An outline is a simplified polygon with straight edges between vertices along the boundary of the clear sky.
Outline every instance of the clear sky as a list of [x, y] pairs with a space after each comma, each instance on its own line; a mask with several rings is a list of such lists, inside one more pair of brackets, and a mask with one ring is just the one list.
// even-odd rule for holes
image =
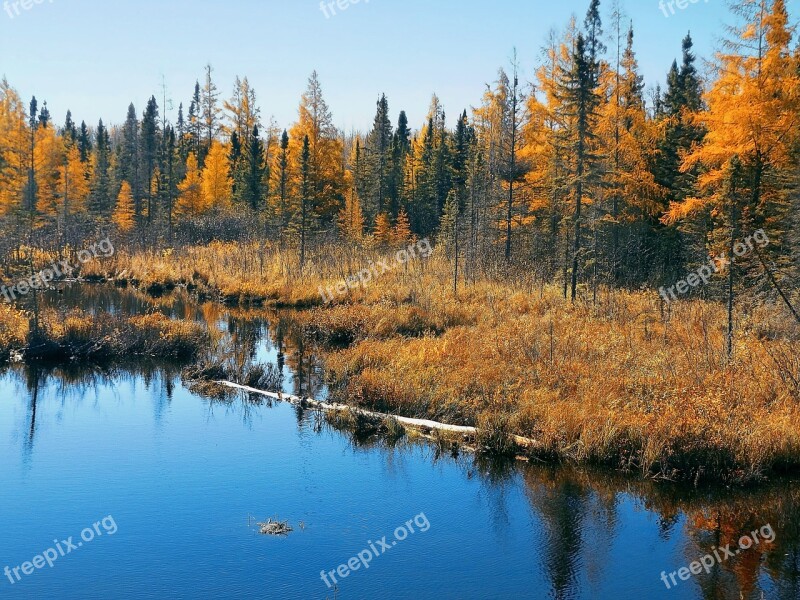
[[[517, 47], [525, 79], [530, 79], [550, 28], [563, 29], [573, 12], [582, 21], [590, 0], [363, 0], [333, 14], [329, 7], [325, 15], [318, 0], [0, 0], [0, 72], [27, 99], [33, 94], [45, 101], [59, 124], [70, 107], [76, 121], [121, 123], [131, 100], [141, 115], [147, 98], [153, 93], [161, 101], [162, 77], [174, 106], [168, 113], [173, 118], [181, 101], [187, 107], [195, 80], [202, 77], [204, 64], [213, 64], [216, 83], [225, 97], [230, 95], [235, 75], [247, 76], [256, 91], [263, 116], [274, 115], [281, 126], [288, 126], [296, 117], [298, 101], [312, 70], [317, 70], [338, 127], [368, 129], [380, 94], [387, 93], [394, 122], [400, 109], [405, 109], [414, 128], [422, 124], [432, 93], [438, 93], [452, 122], [459, 111], [478, 104], [486, 83], [494, 81], [498, 67], [507, 65], [513, 48]], [[686, 8], [659, 7], [659, 0], [622, 0], [624, 11], [634, 22], [637, 55], [648, 86], [662, 80], [673, 59], [679, 56], [681, 38], [691, 29], [699, 57], [710, 57], [731, 18], [723, 0], [679, 0]], [[611, 0], [603, 0], [602, 7], [607, 32]], [[796, 15], [799, 0], [789, 0], [790, 10]]]

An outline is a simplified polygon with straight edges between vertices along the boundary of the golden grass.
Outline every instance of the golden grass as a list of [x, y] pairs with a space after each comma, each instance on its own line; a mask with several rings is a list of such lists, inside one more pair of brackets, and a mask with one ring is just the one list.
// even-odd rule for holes
[[[453, 293], [449, 262], [435, 256], [394, 270], [324, 306], [300, 313], [296, 318], [314, 338], [346, 348], [328, 352], [327, 369], [336, 398], [378, 410], [484, 427], [494, 439], [507, 432], [536, 439], [542, 454], [613, 465], [664, 478], [754, 480], [772, 471], [800, 467], [800, 440], [798, 394], [800, 335], [781, 306], [739, 307], [735, 356], [729, 364], [725, 350], [725, 312], [721, 305], [697, 301], [679, 302], [664, 316], [657, 294], [602, 290], [596, 305], [589, 302], [567, 303], [557, 286], [540, 286], [524, 279], [503, 282], [480, 280]], [[327, 248], [315, 255], [302, 276], [292, 258], [275, 252], [261, 253], [257, 246], [216, 245], [190, 249], [183, 255], [116, 256], [112, 271], [146, 286], [170, 283], [219, 292], [227, 299], [306, 307], [321, 304], [318, 288], [333, 285], [379, 257], [379, 253]]]
[[172, 320], [160, 313], [132, 316], [103, 313], [98, 315], [90, 315], [77, 309], [64, 314], [53, 309], [46, 309], [39, 315], [39, 331], [29, 331], [29, 315], [4, 307], [0, 310], [0, 351], [7, 355], [12, 350], [19, 351], [27, 361], [50, 360], [57, 361], [79, 359], [92, 362], [111, 362], [139, 357], [191, 359], [197, 356], [200, 349], [208, 344], [208, 335], [203, 326], [192, 322]]
[[28, 335], [29, 324], [27, 316], [22, 312], [7, 304], [0, 304], [0, 361], [7, 359], [12, 350], [20, 348], [24, 345]]
[[[482, 301], [474, 296], [468, 301], [493, 308], [482, 312], [476, 324], [453, 327], [439, 336], [429, 335], [416, 339], [370, 337], [326, 359], [336, 394], [376, 409], [470, 425], [501, 422], [507, 432], [536, 439], [541, 453], [570, 457], [578, 461], [609, 463], [669, 478], [721, 477], [739, 480], [753, 479], [772, 469], [800, 465], [800, 433], [797, 389], [792, 380], [800, 373], [796, 359], [800, 345], [796, 340], [763, 340], [755, 331], [741, 331], [731, 365], [725, 354], [723, 307], [697, 302], [678, 304], [668, 321], [661, 318], [659, 304], [652, 294], [611, 293], [599, 306], [566, 304], [556, 288], [546, 288], [541, 295], [509, 291], [503, 300], [498, 288]], [[454, 299], [441, 299], [442, 312]]]

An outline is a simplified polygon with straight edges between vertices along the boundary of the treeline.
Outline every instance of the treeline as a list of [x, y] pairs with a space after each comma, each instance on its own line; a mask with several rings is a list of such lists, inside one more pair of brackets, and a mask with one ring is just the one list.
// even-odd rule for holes
[[[0, 211], [5, 232], [2, 251], [13, 252], [21, 245], [70, 244], [98, 230], [117, 229], [117, 235], [146, 248], [224, 240], [260, 239], [297, 251], [302, 266], [309, 246], [333, 241], [377, 245], [431, 236], [461, 265], [461, 274], [532, 272], [542, 281], [562, 280], [565, 295], [575, 298], [581, 288], [670, 284], [748, 234], [763, 227], [771, 242], [759, 257], [743, 257], [735, 269], [755, 292], [797, 283], [800, 156], [800, 55], [784, 0], [742, 0], [734, 7], [729, 39], [713, 59], [711, 78], [702, 80], [688, 34], [679, 57], [668, 70], [666, 86], [647, 93], [637, 62], [634, 28], [617, 9], [604, 21], [599, 0], [592, 0], [584, 21], [572, 20], [560, 34], [550, 34], [531, 82], [520, 81], [517, 58], [487, 89], [478, 106], [458, 114], [452, 127], [437, 97], [433, 97], [426, 121], [414, 130], [402, 111], [394, 124], [386, 96], [379, 99], [372, 129], [364, 134], [338, 131], [315, 72], [301, 100], [297, 122], [285, 130], [264, 119], [247, 78], [236, 80], [232, 97], [224, 101], [209, 66], [173, 123], [153, 96], [141, 115], [132, 104], [122, 126], [76, 124], [68, 111], [63, 126], [54, 123], [45, 103], [24, 103], [5, 80], [0, 85]], [[722, 283], [702, 289], [704, 295], [720, 292]]]

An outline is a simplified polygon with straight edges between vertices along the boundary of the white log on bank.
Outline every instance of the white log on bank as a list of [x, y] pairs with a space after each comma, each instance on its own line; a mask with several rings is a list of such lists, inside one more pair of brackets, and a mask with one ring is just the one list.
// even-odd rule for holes
[[[343, 404], [322, 402], [309, 398], [302, 399], [298, 396], [261, 390], [228, 381], [217, 381], [216, 383], [227, 387], [260, 395], [295, 405], [301, 405], [325, 411], [347, 411], [383, 420], [388, 418], [392, 418], [407, 429], [412, 429], [428, 437], [427, 431], [441, 431], [459, 434], [476, 439], [479, 430], [475, 427], [454, 425], [423, 419], [410, 418], [366, 410]], [[537, 446], [535, 440], [519, 436], [511, 436], [512, 440], [522, 448], [531, 448]]]

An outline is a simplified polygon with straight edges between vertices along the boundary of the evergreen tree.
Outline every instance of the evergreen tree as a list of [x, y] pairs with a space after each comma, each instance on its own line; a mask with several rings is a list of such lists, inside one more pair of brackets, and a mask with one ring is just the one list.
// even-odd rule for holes
[[422, 132], [422, 141], [417, 146], [414, 159], [415, 165], [415, 181], [414, 196], [410, 205], [410, 214], [414, 231], [424, 238], [429, 235], [436, 229], [439, 220], [438, 201], [437, 172], [436, 167], [437, 151], [435, 139], [436, 133], [433, 117], [429, 117], [427, 125]]
[[202, 90], [202, 94], [200, 104], [203, 135], [203, 146], [206, 152], [210, 151], [210, 148], [220, 129], [219, 116], [221, 109], [219, 106], [219, 92], [212, 78], [213, 69], [210, 64], [205, 67], [205, 84]]
[[372, 130], [367, 138], [368, 158], [368, 182], [369, 190], [367, 207], [368, 211], [368, 218], [374, 219], [376, 215], [383, 213], [388, 199], [390, 178], [389, 171], [392, 155], [392, 142], [393, 134], [392, 127], [389, 117], [388, 101], [383, 94], [377, 103], [377, 109]]
[[246, 157], [246, 175], [244, 181], [244, 191], [243, 198], [253, 211], [258, 211], [262, 206], [262, 202], [265, 196], [264, 186], [268, 180], [268, 172], [264, 152], [264, 147], [259, 135], [258, 125], [255, 125], [250, 135], [246, 147], [247, 154]]
[[92, 151], [92, 143], [91, 134], [88, 127], [84, 121], [82, 121], [79, 134], [78, 135], [78, 146], [82, 162], [87, 163], [90, 159]]
[[601, 56], [607, 49], [602, 40], [603, 36], [602, 20], [600, 13], [600, 0], [592, 0], [585, 19], [585, 40], [588, 66], [592, 87], [597, 87], [602, 69], [601, 68]]
[[202, 109], [201, 104], [201, 88], [198, 80], [195, 85], [189, 109], [185, 144], [187, 157], [190, 152], [194, 152], [201, 165], [204, 158], [204, 154], [201, 147], [202, 131], [201, 113]]
[[302, 149], [300, 155], [300, 250], [300, 255], [299, 257], [301, 274], [305, 265], [307, 233], [309, 218], [309, 211], [313, 209], [311, 168], [312, 170], [310, 141], [307, 135], [303, 139]]
[[398, 120], [398, 124], [392, 140], [392, 150], [388, 189], [390, 210], [392, 215], [398, 215], [402, 207], [406, 205], [408, 200], [405, 185], [405, 176], [407, 160], [411, 150], [410, 133], [407, 117], [405, 111], [401, 111]]
[[283, 237], [289, 225], [291, 218], [288, 203], [289, 167], [289, 155], [290, 141], [288, 133], [285, 129], [281, 135], [280, 152], [278, 162], [278, 208], [277, 212], [278, 218], [278, 223], [281, 245], [283, 242]]
[[572, 266], [571, 281], [571, 300], [576, 302], [580, 262], [582, 258], [583, 242], [583, 203], [589, 185], [596, 174], [594, 169], [596, 157], [592, 152], [596, 136], [597, 107], [600, 101], [595, 89], [593, 67], [583, 34], [579, 33], [572, 54], [571, 70], [566, 75], [563, 92], [566, 110], [571, 122], [569, 134], [574, 158], [573, 162], [572, 185], [574, 201]]
[[90, 209], [94, 214], [108, 216], [110, 212], [114, 195], [112, 191], [111, 166], [111, 144], [108, 131], [100, 118], [95, 135], [94, 150], [92, 160], [93, 164], [89, 203]]
[[140, 151], [143, 187], [147, 190], [146, 194], [147, 200], [147, 220], [148, 224], [152, 222], [155, 200], [151, 184], [154, 172], [157, 166], [158, 154], [160, 146], [160, 136], [158, 120], [159, 112], [155, 97], [151, 96], [147, 103], [141, 124], [140, 143]]
[[47, 128], [50, 123], [51, 119], [50, 113], [47, 107], [47, 103], [48, 102], [44, 101], [41, 111], [39, 113], [39, 128]]
[[78, 135], [76, 125], [72, 119], [72, 115], [70, 110], [68, 110], [66, 115], [65, 122], [62, 132], [66, 145], [70, 146], [76, 142]]
[[144, 195], [141, 184], [142, 176], [142, 171], [140, 167], [139, 146], [139, 123], [134, 105], [130, 103], [125, 123], [122, 129], [122, 141], [117, 148], [118, 154], [117, 166], [118, 172], [117, 181], [126, 181], [130, 184], [135, 210], [136, 224], [141, 223], [142, 215], [141, 199]]

